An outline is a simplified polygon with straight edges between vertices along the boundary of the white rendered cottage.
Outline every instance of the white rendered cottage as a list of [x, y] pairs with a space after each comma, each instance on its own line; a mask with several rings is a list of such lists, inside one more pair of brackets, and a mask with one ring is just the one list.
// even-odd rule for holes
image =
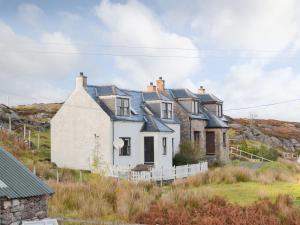
[[169, 98], [157, 92], [146, 92], [121, 89], [113, 85], [107, 86], [97, 86], [87, 85], [87, 78], [82, 73], [76, 79], [76, 88], [74, 91], [51, 121], [51, 161], [59, 167], [86, 170], [93, 170], [96, 162], [103, 165], [126, 166], [135, 166], [141, 164], [150, 164], [155, 166], [171, 167], [173, 156], [179, 151], [178, 147], [180, 142], [180, 123], [173, 112], [174, 102]]

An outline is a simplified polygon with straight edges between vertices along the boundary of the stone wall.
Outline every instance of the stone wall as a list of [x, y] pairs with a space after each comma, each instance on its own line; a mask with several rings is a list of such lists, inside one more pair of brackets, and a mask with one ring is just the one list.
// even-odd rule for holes
[[183, 108], [183, 107], [176, 102], [174, 104], [174, 110], [176, 115], [180, 121], [181, 123], [181, 131], [180, 133], [181, 141], [185, 141], [190, 140], [191, 136], [191, 132], [190, 131], [191, 127], [191, 123], [189, 117], [187, 113]]
[[[217, 160], [227, 162], [225, 161], [229, 161], [229, 140], [228, 129], [206, 129], [206, 131], [210, 131], [215, 133], [215, 143], [216, 157], [211, 157], [211, 159], [215, 158]], [[224, 145], [223, 140], [223, 133], [226, 133], [226, 142]]]
[[36, 196], [38, 197], [34, 197], [19, 199], [0, 199], [0, 225], [20, 225], [22, 221], [27, 220], [38, 220], [42, 219], [47, 218], [47, 196]]
[[196, 139], [194, 137], [194, 132], [197, 131], [201, 132], [200, 133], [200, 147], [203, 152], [206, 152], [206, 133], [205, 129], [206, 125], [207, 122], [204, 120], [191, 120], [191, 140], [192, 142]]

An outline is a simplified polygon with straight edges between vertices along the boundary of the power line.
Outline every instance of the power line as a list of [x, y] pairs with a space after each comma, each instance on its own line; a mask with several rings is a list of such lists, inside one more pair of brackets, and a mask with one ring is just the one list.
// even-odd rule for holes
[[194, 56], [184, 55], [159, 55], [137, 54], [126, 54], [118, 53], [96, 52], [84, 52], [76, 51], [72, 52], [64, 51], [45, 51], [25, 50], [7, 50], [9, 51], [4, 51], [0, 52], [0, 54], [6, 54], [10, 52], [20, 54], [26, 53], [41, 54], [67, 55], [88, 55], [93, 56], [97, 55], [104, 56], [125, 57], [135, 57], [156, 58], [171, 58], [192, 59], [201, 59], [206, 56], [207, 57], [213, 57], [216, 59], [223, 59], [229, 57], [244, 59], [249, 57], [255, 59], [272, 59], [277, 58], [294, 59], [298, 57], [297, 55], [292, 55], [294, 54], [287, 55], [283, 54], [279, 56], [274, 56], [252, 55], [250, 54], [235, 56], [231, 54], [223, 55], [215, 54], [206, 54], [203, 52], [199, 51], [200, 56], [198, 55]]
[[286, 49], [287, 50], [273, 49], [245, 49], [247, 48], [241, 49], [202, 49], [194, 48], [174, 47], [170, 47], [148, 46], [136, 46], [132, 45], [116, 44], [101, 44], [97, 42], [69, 42], [71, 43], [63, 42], [44, 42], [34, 43], [31, 41], [27, 41], [23, 40], [21, 41], [15, 42], [8, 40], [0, 40], [0, 42], [2, 42], [18, 44], [28, 43], [34, 45], [50, 45], [71, 46], [77, 46], [75, 45], [84, 46], [97, 46], [107, 48], [120, 48], [141, 49], [145, 49], [166, 50], [179, 50], [190, 51], [215, 52], [219, 51], [224, 52], [231, 52], [229, 51], [238, 52], [268, 52], [272, 53], [277, 52], [291, 52], [295, 53], [299, 51], [298, 50]]
[[21, 53], [25, 53], [44, 54], [49, 54], [68, 55], [95, 55], [110, 56], [129, 57], [140, 57], [159, 58], [181, 58], [192, 59], [196, 59], [203, 58], [200, 56], [185, 56], [177, 55], [179, 56], [173, 55], [155, 55], [137, 54], [117, 54], [111, 53], [93, 52], [78, 52], [80, 51], [75, 52], [71, 52], [49, 51], [31, 51], [27, 50], [23, 51], [17, 51], [11, 50], [13, 51], [9, 51], [5, 52], [3, 50], [0, 54], [5, 54], [8, 52]]
[[[260, 105], [244, 107], [237, 108], [225, 109], [222, 111], [237, 111], [249, 109], [259, 108], [264, 107], [268, 107], [276, 105], [285, 104], [289, 103], [294, 102], [300, 101], [300, 98], [296, 99], [292, 99], [278, 102], [269, 103]], [[62, 103], [65, 105], [72, 107], [78, 108], [93, 109], [97, 109], [95, 108], [89, 107], [77, 105], [68, 104], [66, 103]], [[24, 97], [24, 96], [16, 94], [14, 94], [0, 90], [0, 92], [8, 94], [14, 96], [20, 97]], [[45, 99], [49, 101], [55, 102], [59, 101], [56, 99], [56, 100], [45, 97], [41, 97], [41, 99]], [[35, 98], [31, 96], [32, 97], [25, 97], [28, 98], [38, 100], [38, 98]]]
[[223, 110], [225, 111], [235, 111], [249, 109], [264, 107], [267, 107], [277, 105], [284, 104], [292, 102], [300, 101], [300, 99], [291, 99], [293, 100], [288, 100], [284, 101], [271, 103], [267, 104], [260, 105], [247, 107], [236, 108], [228, 109]]

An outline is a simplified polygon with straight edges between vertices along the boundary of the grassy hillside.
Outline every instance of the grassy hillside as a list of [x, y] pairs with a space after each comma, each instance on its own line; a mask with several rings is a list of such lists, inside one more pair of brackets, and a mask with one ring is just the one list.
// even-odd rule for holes
[[[225, 205], [239, 209], [239, 215], [246, 208], [255, 206], [257, 201], [263, 201], [267, 198], [270, 204], [277, 204], [278, 196], [283, 194], [287, 194], [291, 196], [290, 203], [280, 212], [284, 212], [296, 210], [296, 215], [300, 216], [299, 206], [300, 194], [299, 183], [298, 185], [300, 168], [292, 163], [283, 161], [281, 162], [264, 164], [258, 169], [252, 169], [238, 165], [234, 166], [230, 165], [220, 168], [215, 168], [203, 174], [183, 180], [179, 180], [173, 184], [161, 187], [151, 183], [141, 183], [137, 184], [122, 180], [117, 180], [94, 175], [89, 175], [84, 182], [80, 183], [76, 182], [66, 182], [58, 184], [50, 181], [49, 183], [56, 191], [55, 196], [50, 200], [49, 209], [50, 216], [57, 217], [63, 217], [99, 220], [112, 220], [132, 222], [142, 222], [141, 215], [145, 218], [150, 215], [159, 213], [162, 211], [168, 214], [170, 209], [177, 211], [175, 217], [181, 213], [176, 210], [182, 207], [189, 213], [195, 209], [200, 210], [204, 210], [203, 205], [211, 201], [218, 197], [222, 199], [224, 198], [226, 202], [220, 201], [216, 207], [221, 207]], [[271, 215], [281, 219], [275, 210]], [[160, 214], [156, 217], [164, 217]], [[158, 213], [156, 207], [160, 208]], [[230, 213], [226, 216], [230, 217]]]

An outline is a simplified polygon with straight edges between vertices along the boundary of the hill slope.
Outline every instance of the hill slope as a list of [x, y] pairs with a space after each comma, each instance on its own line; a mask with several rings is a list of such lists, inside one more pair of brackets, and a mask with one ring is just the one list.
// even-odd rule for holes
[[229, 118], [230, 124], [234, 132], [231, 137], [237, 141], [247, 140], [251, 140], [261, 142], [269, 146], [275, 148], [279, 148], [291, 152], [297, 152], [300, 148], [300, 123], [293, 122], [289, 122], [274, 120], [259, 120], [261, 119], [253, 120], [241, 118], [239, 119], [235, 119]]

